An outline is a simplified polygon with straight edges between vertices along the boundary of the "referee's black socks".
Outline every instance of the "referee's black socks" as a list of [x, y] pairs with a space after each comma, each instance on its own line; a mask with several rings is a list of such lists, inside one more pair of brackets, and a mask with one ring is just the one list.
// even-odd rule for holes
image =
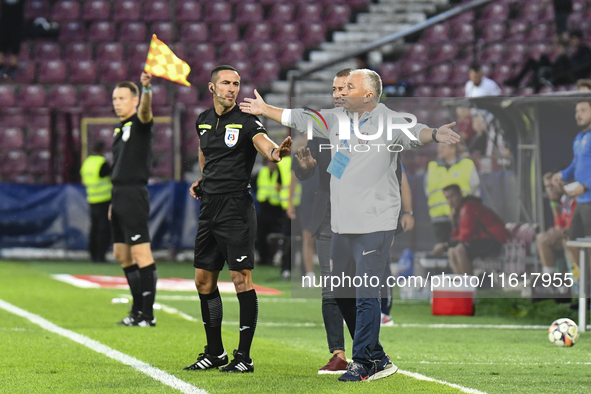
[[199, 293], [201, 308], [202, 318], [206, 334], [208, 350], [208, 353], [213, 356], [220, 356], [224, 351], [221, 334], [223, 314], [222, 300], [221, 299], [218, 288], [216, 288], [211, 294], [203, 294]]
[[258, 301], [256, 293], [254, 289], [237, 294], [240, 307], [240, 337], [238, 350], [245, 353], [246, 360], [250, 360], [250, 350], [256, 327], [258, 316]]
[[135, 264], [130, 266], [123, 269], [129, 285], [133, 299], [132, 312], [136, 314], [142, 310], [143, 302], [141, 287], [140, 273], [138, 264]]
[[142, 306], [141, 310], [144, 315], [149, 318], [153, 318], [153, 306], [155, 298], [156, 290], [156, 286], [158, 277], [155, 263], [150, 265], [139, 269], [140, 279], [141, 284]]

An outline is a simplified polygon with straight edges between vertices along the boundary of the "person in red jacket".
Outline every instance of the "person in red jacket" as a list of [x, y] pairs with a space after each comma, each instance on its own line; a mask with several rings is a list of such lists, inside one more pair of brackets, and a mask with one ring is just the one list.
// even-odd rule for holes
[[489, 257], [499, 255], [502, 245], [510, 237], [502, 220], [489, 208], [482, 204], [480, 199], [472, 196], [463, 197], [460, 187], [453, 183], [442, 190], [452, 210], [453, 238], [449, 243], [439, 243], [434, 246], [433, 254], [440, 254], [447, 249], [452, 269], [455, 274], [465, 274], [472, 275], [473, 271], [472, 261], [477, 257]]

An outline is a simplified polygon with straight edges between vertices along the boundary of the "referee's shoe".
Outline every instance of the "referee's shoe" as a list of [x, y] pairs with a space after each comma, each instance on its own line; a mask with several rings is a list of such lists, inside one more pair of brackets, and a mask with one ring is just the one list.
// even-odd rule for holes
[[233, 354], [234, 358], [231, 363], [224, 367], [220, 368], [220, 372], [241, 373], [250, 373], [254, 372], [254, 368], [252, 359], [247, 359], [245, 352], [237, 350], [234, 350]]
[[228, 357], [225, 349], [222, 354], [218, 356], [213, 355], [209, 354], [208, 346], [204, 346], [204, 352], [199, 354], [197, 361], [193, 364], [184, 368], [184, 370], [205, 370], [222, 367], [228, 364]]

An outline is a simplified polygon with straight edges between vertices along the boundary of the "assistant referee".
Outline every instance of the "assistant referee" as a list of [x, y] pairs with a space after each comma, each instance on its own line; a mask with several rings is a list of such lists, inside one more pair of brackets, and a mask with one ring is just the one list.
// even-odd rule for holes
[[[240, 89], [240, 75], [234, 67], [223, 65], [212, 69], [209, 89], [213, 97], [213, 107], [200, 114], [195, 125], [200, 139], [199, 160], [202, 178], [192, 185], [190, 192], [193, 197], [201, 200], [198, 229], [195, 244], [195, 283], [200, 299], [202, 318], [206, 334], [207, 344], [195, 363], [184, 369], [189, 370], [204, 370], [221, 367], [220, 372], [254, 372], [253, 362], [250, 356], [250, 350], [256, 326], [258, 313], [258, 301], [253, 285], [251, 271], [254, 267], [254, 244], [256, 233], [256, 215], [249, 182], [258, 150], [269, 161], [278, 162], [290, 152], [291, 138], [287, 137], [279, 147], [270, 140], [263, 125], [256, 116], [242, 113], [235, 101]], [[234, 360], [228, 364], [228, 356], [222, 343], [221, 328], [223, 314], [222, 301], [217, 285], [218, 276], [226, 261], [238, 296], [240, 311], [240, 336], [238, 349], [233, 352]]]
[[144, 327], [155, 326], [156, 322], [153, 312], [157, 278], [157, 272], [151, 250], [148, 223], [150, 206], [149, 197], [146, 186], [149, 177], [152, 151], [153, 117], [151, 106], [152, 99], [151, 84], [152, 75], [143, 72], [140, 79], [142, 87], [141, 101], [136, 83], [128, 81], [118, 83], [112, 95], [114, 111], [121, 121], [114, 130], [112, 184], [112, 202], [109, 213], [113, 238], [115, 259], [121, 264], [129, 284], [133, 299], [133, 303], [130, 314], [118, 323], [128, 326], [139, 326]]

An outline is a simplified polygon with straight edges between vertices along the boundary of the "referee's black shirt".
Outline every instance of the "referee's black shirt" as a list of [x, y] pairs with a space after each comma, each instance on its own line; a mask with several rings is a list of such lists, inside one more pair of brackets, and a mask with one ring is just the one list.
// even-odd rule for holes
[[129, 118], [120, 122], [116, 127], [114, 131], [114, 140], [112, 145], [113, 159], [113, 167], [111, 179], [114, 185], [126, 185], [130, 186], [137, 185], [141, 186], [146, 185], [150, 176], [150, 169], [152, 153], [152, 138], [153, 120], [145, 124], [140, 121], [136, 113]]
[[214, 194], [229, 193], [248, 190], [250, 186], [250, 177], [257, 153], [253, 143], [253, 138], [258, 134], [267, 133], [263, 125], [256, 116], [243, 113], [236, 104], [233, 109], [223, 115], [219, 116], [213, 107], [200, 114], [196, 123], [196, 129], [199, 135], [201, 149], [205, 157], [205, 162], [202, 177], [202, 188], [205, 193]]

